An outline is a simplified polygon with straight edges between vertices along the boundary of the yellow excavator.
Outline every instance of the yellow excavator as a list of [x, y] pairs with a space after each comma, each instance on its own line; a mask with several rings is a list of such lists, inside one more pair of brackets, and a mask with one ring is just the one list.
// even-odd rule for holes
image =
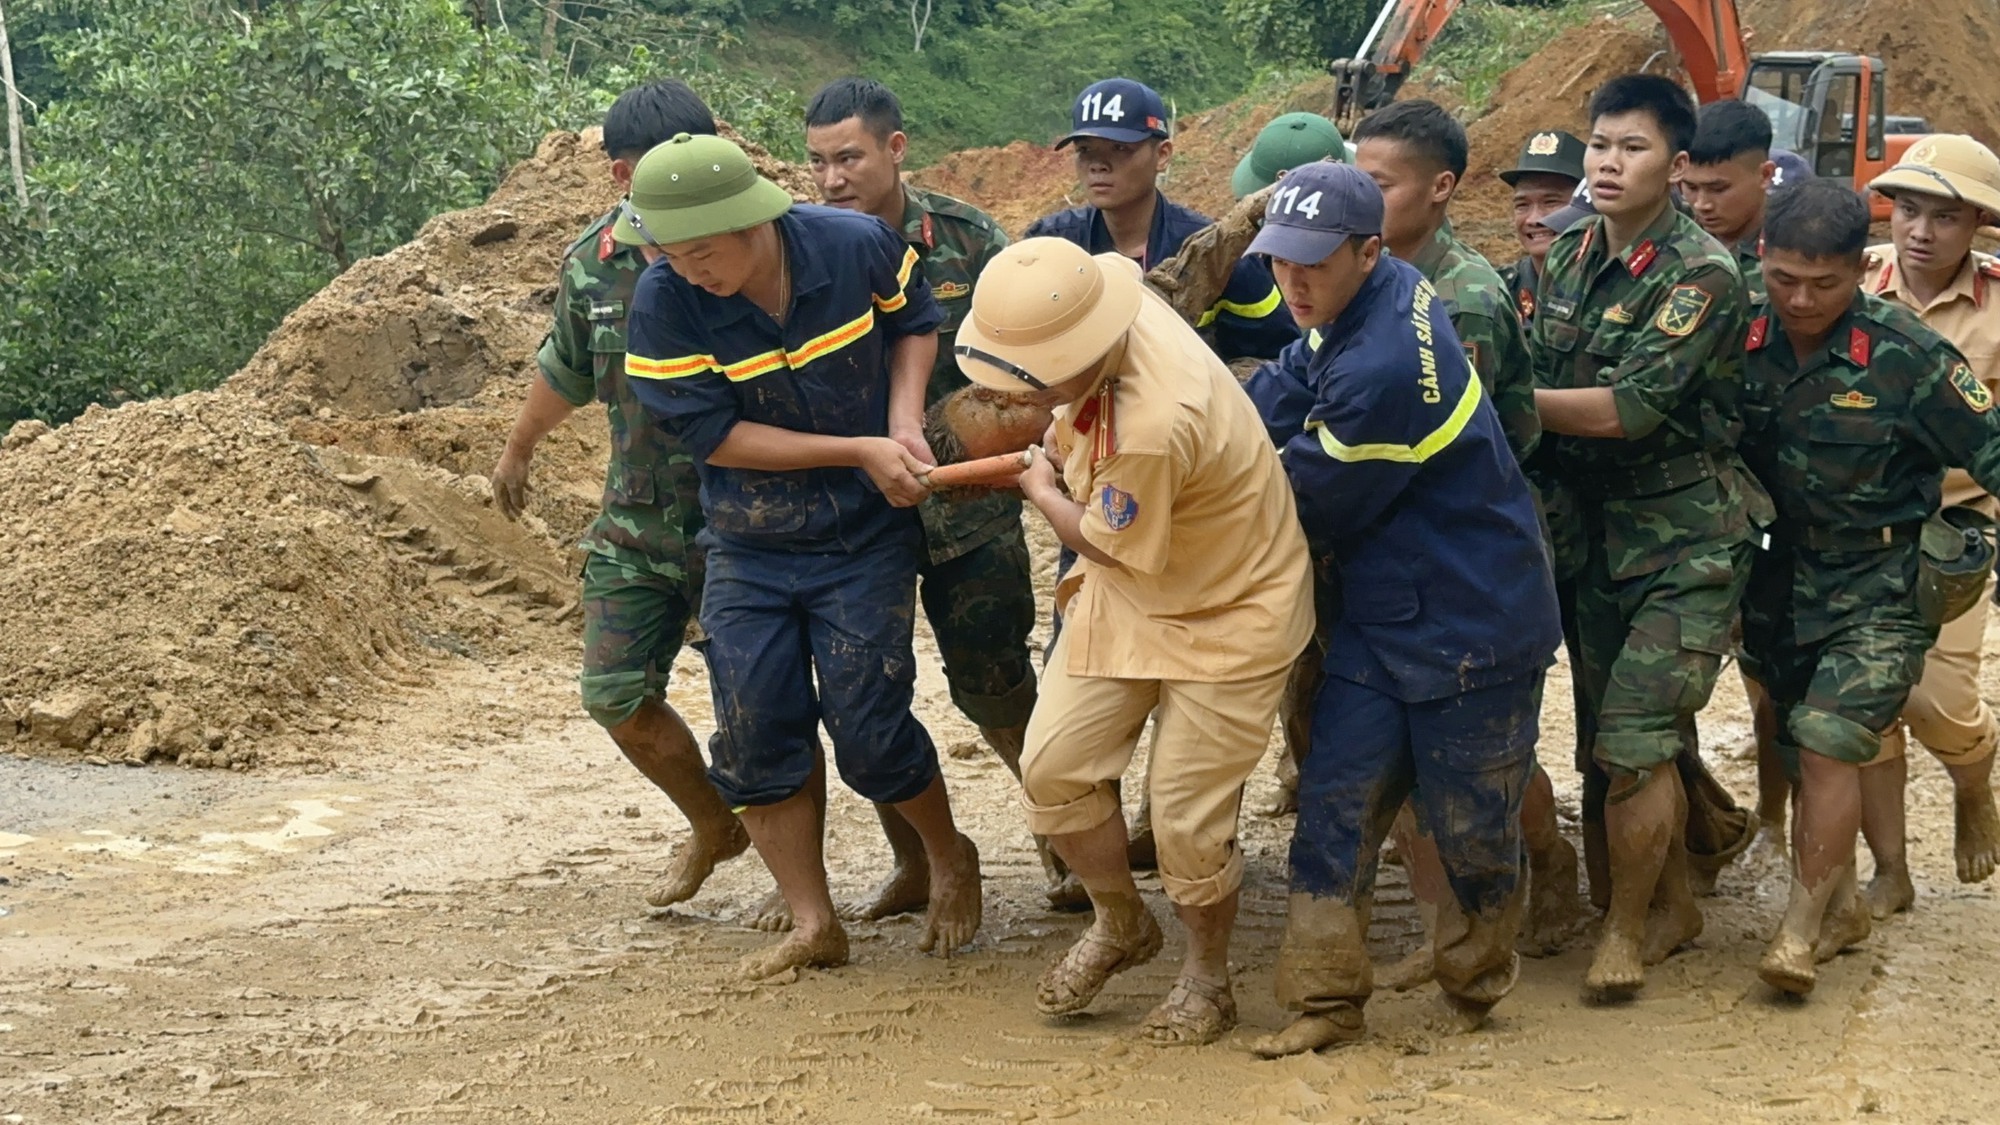
[[[1772, 121], [1775, 146], [1801, 155], [1820, 176], [1850, 181], [1859, 190], [1899, 159], [1930, 128], [1924, 119], [1886, 113], [1887, 67], [1879, 58], [1829, 51], [1776, 51], [1750, 55], [1745, 44], [1734, 0], [1642, 0], [1662, 24], [1677, 60], [1670, 60], [1700, 104], [1739, 98], [1761, 108]], [[1332, 117], [1346, 129], [1364, 114], [1390, 101], [1458, 7], [1460, 0], [1387, 0], [1354, 57], [1330, 64], [1336, 83]], [[1879, 219], [1887, 216], [1887, 201], [1877, 196], [1872, 202]]]

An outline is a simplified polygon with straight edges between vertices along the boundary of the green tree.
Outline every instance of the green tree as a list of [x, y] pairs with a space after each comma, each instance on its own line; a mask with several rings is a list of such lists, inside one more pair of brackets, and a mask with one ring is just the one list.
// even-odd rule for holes
[[1254, 59], [1283, 66], [1320, 66], [1335, 59], [1350, 57], [1380, 9], [1374, 0], [1225, 0], [1222, 13], [1242, 46]]
[[560, 115], [579, 112], [565, 86], [550, 82], [509, 40], [480, 36], [452, 0], [269, 0], [242, 10], [216, 0], [106, 0], [93, 6], [89, 24], [46, 42], [61, 70], [66, 97], [45, 109], [30, 140], [38, 160], [30, 188], [51, 221], [32, 225], [16, 209], [0, 216], [0, 423], [30, 414], [59, 421], [88, 404], [210, 386], [235, 369], [282, 316], [355, 259], [395, 247], [437, 211], [473, 204]]

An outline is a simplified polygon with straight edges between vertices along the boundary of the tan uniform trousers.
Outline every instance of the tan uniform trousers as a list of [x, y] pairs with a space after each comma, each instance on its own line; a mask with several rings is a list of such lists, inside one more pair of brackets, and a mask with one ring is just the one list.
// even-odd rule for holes
[[1901, 719], [1882, 733], [1880, 750], [1873, 763], [1893, 760], [1906, 754], [1905, 728], [1945, 766], [1973, 764], [1991, 756], [2000, 740], [1993, 713], [1980, 696], [1978, 683], [1993, 579], [1989, 577], [1985, 593], [1971, 610], [1944, 625], [1934, 646], [1927, 652], [1921, 681], [1911, 691]]
[[1058, 639], [1042, 679], [1039, 700], [1027, 727], [1022, 766], [1023, 801], [1031, 833], [1047, 836], [1087, 831], [1122, 813], [1112, 785], [1128, 768], [1148, 716], [1158, 710], [1148, 777], [1161, 883], [1172, 902], [1190, 906], [1215, 905], [1240, 887], [1244, 861], [1236, 838], [1243, 785], [1267, 748], [1289, 666], [1252, 680], [1220, 683], [1073, 676], [1066, 671], [1067, 630]]

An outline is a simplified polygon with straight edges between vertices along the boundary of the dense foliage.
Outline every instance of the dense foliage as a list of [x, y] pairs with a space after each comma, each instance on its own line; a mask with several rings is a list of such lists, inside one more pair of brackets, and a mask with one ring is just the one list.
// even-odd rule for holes
[[[1314, 66], [1353, 51], [1377, 0], [598, 0], [1, 0], [25, 110], [29, 204], [0, 176], [0, 428], [23, 416], [61, 421], [89, 405], [211, 386], [239, 366], [282, 316], [353, 261], [404, 242], [429, 215], [477, 202], [547, 129], [592, 123], [621, 88], [664, 74], [687, 78], [726, 119], [782, 156], [800, 157], [803, 96], [825, 78], [859, 71], [885, 80], [903, 96], [919, 162], [954, 148], [1057, 135], [1076, 89], [1116, 73], [1150, 82], [1182, 113], [1229, 100], [1280, 69]], [[1478, 79], [1497, 55], [1464, 41], [1457, 57]]]

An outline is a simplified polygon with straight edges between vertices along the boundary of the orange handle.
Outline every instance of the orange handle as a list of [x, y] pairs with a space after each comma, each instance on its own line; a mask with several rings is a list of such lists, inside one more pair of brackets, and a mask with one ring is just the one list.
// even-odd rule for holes
[[1026, 469], [1034, 463], [1036, 452], [1032, 447], [1023, 451], [939, 466], [919, 478], [928, 488], [939, 489], [972, 486], [997, 486], [1010, 484]]

